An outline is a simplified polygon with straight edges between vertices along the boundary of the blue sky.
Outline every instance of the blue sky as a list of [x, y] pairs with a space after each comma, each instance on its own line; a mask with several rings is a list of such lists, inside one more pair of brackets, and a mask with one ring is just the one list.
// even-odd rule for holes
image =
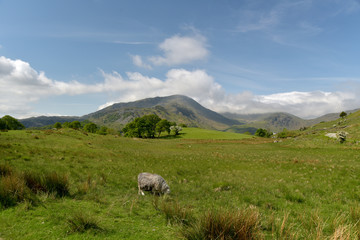
[[67, 0], [0, 0], [0, 115], [9, 114], [19, 118], [42, 115], [84, 115], [116, 102], [127, 102], [149, 97], [183, 94], [193, 98], [206, 107], [219, 112], [254, 113], [285, 111], [307, 119], [331, 112], [360, 108], [360, 2], [356, 0], [280, 0], [168, 1]]

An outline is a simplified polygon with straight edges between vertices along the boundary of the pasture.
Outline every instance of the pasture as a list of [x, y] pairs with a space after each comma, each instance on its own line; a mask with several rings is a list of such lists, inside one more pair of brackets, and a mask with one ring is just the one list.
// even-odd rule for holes
[[[32, 204], [27, 201], [19, 202], [16, 206], [0, 209], [0, 238], [8, 239], [183, 239], [191, 225], [210, 211], [227, 212], [245, 211], [258, 216], [258, 239], [359, 239], [360, 225], [360, 158], [358, 145], [341, 144], [324, 138], [316, 138], [317, 142], [312, 144], [309, 138], [295, 140], [291, 139], [275, 144], [272, 140], [239, 135], [226, 135], [208, 137], [209, 135], [197, 129], [186, 129], [182, 137], [171, 139], [130, 139], [111, 135], [105, 136], [83, 133], [69, 129], [39, 131], [12, 131], [0, 133], [0, 164], [5, 164], [18, 172], [29, 171], [38, 173], [55, 171], [68, 177], [70, 191], [70, 195], [60, 198], [48, 193], [37, 194], [38, 204]], [[158, 197], [150, 195], [142, 196], [137, 195], [137, 174], [145, 171], [159, 174], [165, 178], [171, 189], [171, 195], [163, 197]], [[172, 221], [172, 215], [176, 218], [179, 214], [164, 210], [170, 207], [180, 209], [186, 222]]]

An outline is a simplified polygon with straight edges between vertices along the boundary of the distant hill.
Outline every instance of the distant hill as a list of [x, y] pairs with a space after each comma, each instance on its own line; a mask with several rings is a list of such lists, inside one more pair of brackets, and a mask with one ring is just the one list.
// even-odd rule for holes
[[73, 116], [42, 116], [38, 117], [35, 117], [23, 119], [18, 120], [27, 128], [32, 127], [36, 128], [39, 127], [39, 128], [42, 127], [50, 125], [54, 125], [56, 122], [60, 122], [60, 123], [76, 121], [76, 120], [80, 121], [83, 120], [79, 117]]
[[[307, 120], [303, 119], [291, 114], [287, 113], [280, 112], [278, 113], [250, 114], [241, 114], [227, 113], [223, 113], [223, 115], [229, 118], [235, 119], [241, 122], [245, 122], [246, 123], [239, 126], [232, 126], [226, 130], [232, 132], [243, 133], [247, 131], [251, 133], [255, 132], [257, 128], [263, 128], [268, 129], [274, 132], [278, 132], [283, 130], [285, 128], [289, 130], [295, 130], [299, 129], [303, 127], [307, 127], [323, 122], [333, 121], [339, 118], [339, 113], [332, 113], [313, 119]], [[352, 110], [350, 111], [346, 111], [348, 114], [356, 112], [358, 110]]]
[[174, 96], [149, 98], [137, 101], [126, 103], [118, 103], [98, 111], [81, 117], [101, 125], [106, 125], [118, 128], [119, 126], [123, 126], [137, 117], [149, 114], [156, 114], [161, 118], [176, 122], [185, 124], [191, 127], [197, 127], [221, 130], [228, 128], [229, 126], [242, 124], [238, 120], [230, 119], [219, 114], [204, 107], [191, 98], [180, 95], [172, 95]]

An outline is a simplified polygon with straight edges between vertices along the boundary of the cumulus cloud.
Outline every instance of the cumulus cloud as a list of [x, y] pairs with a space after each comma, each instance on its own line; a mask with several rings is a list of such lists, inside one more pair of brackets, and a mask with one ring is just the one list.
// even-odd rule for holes
[[155, 65], [168, 65], [170, 66], [190, 63], [197, 60], [202, 60], [206, 58], [209, 53], [206, 47], [206, 39], [202, 35], [198, 34], [193, 37], [176, 35], [172, 37], [167, 39], [159, 45], [159, 49], [163, 51], [163, 56], [154, 56], [149, 58], [150, 62], [151, 62]]
[[192, 62], [206, 59], [209, 53], [206, 42], [207, 42], [205, 37], [198, 33], [191, 36], [187, 36], [175, 35], [171, 37], [164, 40], [158, 47], [164, 53], [161, 55], [147, 57], [147, 62], [143, 61], [142, 57], [138, 55], [131, 56], [133, 61], [134, 65], [145, 68], [149, 69], [153, 68], [150, 66], [173, 66], [192, 63]]
[[204, 70], [199, 69], [191, 71], [184, 69], [172, 69], [167, 72], [163, 80], [147, 76], [137, 72], [127, 72], [125, 78], [117, 72], [108, 73], [102, 71], [103, 81], [93, 84], [84, 84], [76, 81], [66, 82], [53, 80], [47, 77], [44, 72], [39, 72], [32, 68], [29, 63], [19, 60], [13, 60], [0, 56], [0, 115], [10, 114], [16, 116], [27, 116], [32, 112], [31, 103], [43, 100], [52, 95], [78, 95], [96, 93], [102, 93], [116, 96], [100, 107], [101, 108], [108, 106], [116, 102], [125, 102], [138, 100], [148, 97], [165, 96], [177, 94], [187, 95], [206, 107], [218, 112], [253, 113], [278, 112], [288, 112], [304, 118], [316, 117], [331, 112], [337, 112], [356, 108], [360, 106], [360, 97], [356, 93], [359, 88], [354, 86], [351, 90], [345, 90], [337, 92], [325, 92], [321, 91], [305, 92], [289, 92], [266, 95], [256, 95], [248, 91], [235, 94], [227, 93], [223, 87], [211, 76]]

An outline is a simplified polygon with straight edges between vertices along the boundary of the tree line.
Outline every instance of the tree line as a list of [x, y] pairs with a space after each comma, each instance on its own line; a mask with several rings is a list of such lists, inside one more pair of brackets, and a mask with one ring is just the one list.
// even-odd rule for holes
[[172, 133], [175, 135], [179, 135], [180, 131], [187, 125], [178, 126], [175, 122], [171, 122], [165, 119], [162, 119], [154, 114], [149, 115], [145, 115], [142, 117], [135, 118], [132, 122], [130, 122], [124, 127], [122, 131], [124, 136], [128, 137], [147, 138], [151, 138], [160, 137], [163, 132], [167, 132], [168, 136]]
[[74, 121], [72, 122], [65, 122], [61, 124], [60, 122], [55, 123], [53, 127], [57, 129], [66, 128], [71, 128], [77, 130], [82, 130], [89, 133], [94, 133], [102, 135], [112, 134], [116, 131], [112, 129], [105, 126], [99, 126], [93, 122], [87, 121], [79, 122], [81, 121]]

